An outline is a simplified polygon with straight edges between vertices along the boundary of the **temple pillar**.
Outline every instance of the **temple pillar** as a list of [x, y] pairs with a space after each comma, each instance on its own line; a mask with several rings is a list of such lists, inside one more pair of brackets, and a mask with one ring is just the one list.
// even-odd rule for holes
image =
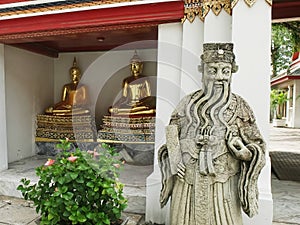
[[4, 56], [4, 45], [0, 43], [0, 106], [1, 104], [0, 111], [0, 119], [1, 123], [0, 130], [0, 147], [1, 145], [0, 152], [0, 171], [8, 168], [8, 160], [7, 143], [7, 139], [6, 118], [6, 106], [5, 95], [6, 97], [5, 90], [5, 66], [4, 61], [5, 63]]
[[183, 23], [182, 54], [182, 60], [181, 67], [182, 65], [181, 80], [181, 86], [182, 94], [180, 97], [180, 99], [192, 92], [198, 90], [201, 86], [201, 74], [198, 69], [198, 65], [200, 64], [200, 55], [202, 54], [204, 38], [204, 24], [200, 19], [196, 18], [193, 23], [187, 22]]
[[148, 177], [146, 183], [147, 187], [146, 194], [146, 221], [150, 221], [157, 224], [164, 224], [166, 221], [166, 216], [168, 213], [168, 206], [161, 210], [159, 200], [161, 185], [161, 177], [157, 159], [157, 152], [161, 145], [165, 143], [165, 127], [168, 123], [172, 112], [180, 100], [181, 70], [181, 56], [182, 52], [181, 48], [182, 40], [182, 25], [179, 23], [172, 23], [170, 24], [163, 24], [158, 26], [158, 45], [157, 68], [157, 88], [156, 119], [155, 138], [154, 169], [153, 173]]
[[229, 14], [222, 10], [218, 16], [214, 14], [211, 10], [207, 15], [205, 18], [204, 25], [204, 43], [225, 42], [231, 42], [232, 40], [232, 29], [231, 31], [232, 18]]
[[293, 95], [293, 89], [292, 85], [288, 85], [287, 98], [289, 99], [293, 99], [288, 101], [287, 100], [286, 109], [286, 122], [288, 127], [292, 127], [293, 119], [293, 100], [294, 102]]
[[[235, 46], [234, 50], [236, 57], [236, 61], [239, 68], [238, 72], [233, 75], [232, 91], [242, 96], [248, 103], [253, 110], [257, 121], [258, 126], [267, 144], [268, 150], [269, 132], [269, 111], [270, 79], [270, 57], [271, 35], [271, 6], [262, 0], [257, 1], [251, 8], [240, 0], [234, 8], [232, 15], [232, 41]], [[259, 214], [251, 219], [244, 215], [244, 225], [257, 224], [271, 225], [273, 212], [271, 188], [271, 166], [268, 151], [266, 154], [266, 165], [261, 172], [258, 182], [259, 192]], [[257, 31], [263, 31], [258, 34]]]
[[294, 117], [293, 125], [292, 127], [296, 128], [300, 128], [300, 107], [296, 107], [299, 102], [298, 96], [300, 96], [300, 80], [294, 80], [294, 87], [293, 108], [293, 119]]

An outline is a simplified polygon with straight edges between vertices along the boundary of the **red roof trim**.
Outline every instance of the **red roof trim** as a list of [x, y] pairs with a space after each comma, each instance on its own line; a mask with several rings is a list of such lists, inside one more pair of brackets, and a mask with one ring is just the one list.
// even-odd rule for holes
[[286, 75], [284, 76], [283, 76], [273, 80], [271, 80], [271, 87], [275, 85], [281, 84], [287, 81], [292, 80], [296, 80], [300, 79], [300, 75], [292, 76]]
[[19, 2], [24, 2], [29, 1], [31, 0], [1, 0], [0, 6], [2, 4], [16, 3]]
[[278, 19], [291, 18], [298, 17], [300, 16], [299, 11], [300, 13], [300, 1], [295, 1], [293, 2], [278, 2], [280, 3], [273, 2], [272, 11], [272, 19]]
[[134, 23], [136, 24], [141, 23], [158, 22], [162, 23], [178, 21], [183, 17], [184, 8], [183, 1], [174, 1], [170, 2], [164, 2], [160, 3], [146, 4], [127, 6], [110, 8], [98, 9], [75, 12], [37, 16], [6, 20], [1, 20], [0, 33], [0, 37], [3, 35], [13, 34], [27, 32], [33, 32], [49, 30], [66, 29], [70, 29], [83, 27], [104, 26], [118, 25]]

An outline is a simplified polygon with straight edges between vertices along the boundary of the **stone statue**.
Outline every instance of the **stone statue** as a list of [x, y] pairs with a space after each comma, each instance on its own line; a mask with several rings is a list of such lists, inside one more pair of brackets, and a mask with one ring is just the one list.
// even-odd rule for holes
[[113, 115], [140, 115], [151, 114], [155, 113], [156, 100], [154, 96], [151, 96], [151, 90], [150, 83], [146, 76], [142, 75], [143, 66], [143, 62], [138, 56], [136, 52], [131, 61], [130, 67], [132, 76], [125, 78], [123, 82], [122, 92], [122, 96], [111, 108], [110, 106], [109, 112]]
[[171, 225], [242, 225], [241, 207], [250, 218], [258, 213], [258, 191], [257, 184], [258, 176], [265, 163], [265, 143], [256, 125], [253, 113], [246, 101], [236, 94], [231, 93], [230, 85], [232, 73], [237, 71], [233, 49], [233, 44], [229, 43], [204, 43], [201, 68], [203, 75], [203, 89], [195, 92], [183, 98], [171, 116], [170, 124], [166, 128], [166, 144], [161, 147], [158, 154], [158, 158], [162, 176], [162, 187], [160, 201], [162, 208], [171, 197]]
[[45, 111], [46, 114], [51, 115], [63, 116], [78, 115], [88, 114], [90, 112], [88, 108], [88, 96], [87, 87], [83, 85], [78, 86], [81, 76], [81, 72], [79, 68], [77, 66], [76, 58], [74, 58], [73, 65], [70, 69], [70, 74], [72, 81], [71, 83], [64, 85], [62, 93], [62, 97], [60, 102], [51, 107], [47, 108]]

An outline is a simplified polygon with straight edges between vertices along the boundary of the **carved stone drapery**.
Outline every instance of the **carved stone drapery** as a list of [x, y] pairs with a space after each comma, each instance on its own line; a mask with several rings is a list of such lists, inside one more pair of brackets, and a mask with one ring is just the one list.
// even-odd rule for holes
[[[231, 14], [233, 9], [239, 0], [185, 0], [184, 13], [184, 17], [182, 20], [183, 23], [186, 19], [188, 20], [192, 23], [197, 16], [203, 21], [210, 10], [212, 10], [214, 14], [218, 16], [223, 8], [230, 16]], [[250, 7], [252, 7], [257, 0], [244, 0], [246, 4]], [[272, 0], [264, 0], [270, 5], [272, 5]]]

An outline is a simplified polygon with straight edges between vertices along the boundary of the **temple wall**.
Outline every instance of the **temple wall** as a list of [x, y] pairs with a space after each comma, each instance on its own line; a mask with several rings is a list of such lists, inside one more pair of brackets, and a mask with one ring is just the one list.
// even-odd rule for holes
[[299, 128], [300, 126], [300, 107], [296, 107], [299, 105], [299, 100], [298, 96], [300, 96], [300, 80], [295, 80], [294, 83], [294, 102], [293, 107], [294, 105], [293, 110], [293, 119], [294, 117], [293, 126], [291, 127], [295, 127]]
[[6, 100], [6, 112], [7, 132], [8, 154], [8, 161], [11, 162], [34, 155], [35, 153], [34, 147], [35, 129], [35, 118], [38, 113], [42, 113], [45, 108], [53, 101], [53, 59], [45, 56], [40, 55], [6, 45], [4, 49], [5, 59], [5, 78]]
[[[3, 78], [5, 82], [1, 90], [5, 91], [6, 113], [6, 117], [7, 127], [6, 131], [7, 137], [7, 148], [8, 162], [12, 162], [24, 158], [29, 157], [35, 154], [35, 123], [36, 115], [43, 113], [46, 108], [60, 101], [63, 84], [70, 83], [69, 70], [76, 55], [78, 64], [82, 71], [83, 75], [82, 82], [88, 86], [90, 91], [92, 111], [96, 116], [96, 122], [98, 126], [101, 122], [102, 116], [106, 114], [109, 107], [119, 95], [122, 88], [122, 82], [124, 78], [130, 76], [129, 62], [134, 53], [133, 50], [122, 51], [100, 52], [61, 53], [57, 59], [51, 58], [9, 46], [4, 45], [2, 50], [3, 74]], [[156, 61], [157, 49], [148, 49], [146, 50], [138, 50], [138, 54], [144, 62], [144, 70], [143, 74], [149, 76], [152, 84], [153, 95], [156, 95]], [[4, 170], [6, 167], [6, 157], [3, 157]], [[6, 153], [6, 147], [3, 151]]]
[[5, 170], [8, 168], [7, 149], [7, 140], [6, 119], [6, 115], [5, 94], [5, 62], [4, 45], [0, 43], [0, 106], [1, 104], [0, 113], [0, 118], [1, 122], [0, 131], [0, 146], [1, 144], [0, 153], [0, 172], [1, 170]]

